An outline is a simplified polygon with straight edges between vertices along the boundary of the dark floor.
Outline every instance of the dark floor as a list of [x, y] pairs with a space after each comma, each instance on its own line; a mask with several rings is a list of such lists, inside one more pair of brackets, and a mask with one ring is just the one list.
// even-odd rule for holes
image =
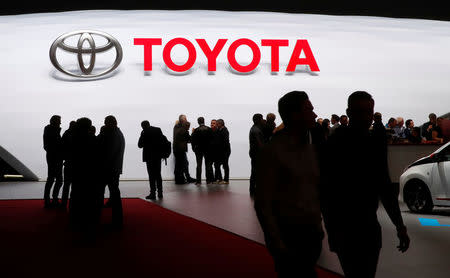
[[[420, 215], [409, 213], [406, 208], [402, 205], [403, 216], [412, 241], [410, 250], [404, 254], [399, 253], [396, 248], [398, 243], [396, 237], [395, 230], [382, 207], [379, 211], [379, 218], [383, 228], [383, 248], [381, 254], [377, 277], [402, 277], [421, 278], [426, 277], [441, 278], [448, 277], [448, 263], [450, 259], [450, 227], [422, 226], [417, 218], [421, 217], [438, 220], [443, 225], [450, 224], [450, 209], [436, 209], [432, 215]], [[164, 199], [155, 202], [163, 207], [197, 219], [258, 242], [263, 242], [263, 235], [253, 209], [253, 204], [248, 194], [248, 180], [234, 180], [228, 185], [207, 185], [203, 183], [200, 187], [193, 184], [183, 185], [176, 185], [171, 181], [164, 181]], [[0, 184], [0, 199], [38, 199], [42, 198], [44, 182], [9, 182]], [[120, 186], [123, 197], [139, 197], [144, 198], [148, 193], [148, 181], [122, 181]], [[328, 251], [328, 246], [324, 239], [324, 247], [318, 264], [323, 267], [341, 273], [340, 267], [335, 255]]]

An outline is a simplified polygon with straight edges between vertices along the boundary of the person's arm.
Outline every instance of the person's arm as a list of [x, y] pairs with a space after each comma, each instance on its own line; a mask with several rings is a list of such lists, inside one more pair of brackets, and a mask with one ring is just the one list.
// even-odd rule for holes
[[276, 164], [277, 163], [274, 157], [269, 150], [263, 149], [258, 157], [257, 166], [256, 188], [254, 200], [254, 205], [257, 216], [261, 226], [264, 232], [268, 249], [272, 252], [283, 252], [287, 249], [281, 238], [281, 234], [277, 224], [273, 209], [273, 202], [274, 200], [276, 187], [279, 182], [278, 171]]
[[138, 141], [138, 146], [139, 148], [143, 148], [144, 146], [144, 131], [142, 131], [140, 135], [140, 137]]
[[392, 184], [390, 179], [387, 161], [387, 154], [383, 154], [383, 164], [382, 175], [380, 197], [382, 203], [388, 215], [392, 222], [395, 226], [397, 230], [397, 235], [399, 239], [400, 243], [397, 247], [401, 252], [405, 252], [409, 248], [410, 240], [407, 231], [406, 227], [404, 224], [401, 213], [398, 201], [398, 193], [397, 187]]
[[439, 132], [437, 130], [433, 130], [432, 133], [432, 141], [434, 141], [438, 143], [443, 143], [443, 138], [437, 137], [439, 136]]

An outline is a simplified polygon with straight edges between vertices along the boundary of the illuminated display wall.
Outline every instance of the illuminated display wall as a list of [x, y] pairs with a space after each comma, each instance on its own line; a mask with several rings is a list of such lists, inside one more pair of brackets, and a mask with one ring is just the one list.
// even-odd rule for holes
[[[0, 53], [0, 127], [2, 131], [0, 145], [25, 164], [41, 179], [46, 179], [45, 153], [42, 147], [42, 131], [52, 114], [61, 114], [63, 131], [67, 128], [70, 120], [83, 116], [91, 118], [98, 132], [106, 115], [115, 115], [126, 139], [126, 146], [123, 178], [147, 178], [145, 167], [141, 160], [141, 150], [136, 147], [141, 128], [139, 123], [145, 119], [162, 128], [164, 134], [172, 141], [172, 128], [179, 114], [186, 114], [193, 127], [197, 126], [196, 118], [203, 115], [208, 123], [213, 118], [223, 118], [230, 132], [231, 145], [230, 172], [232, 178], [248, 178], [250, 170], [248, 151], [248, 133], [253, 113], [276, 112], [276, 103], [280, 96], [291, 90], [305, 90], [309, 94], [318, 116], [329, 118], [332, 113], [345, 114], [347, 95], [356, 90], [366, 90], [374, 96], [376, 103], [375, 110], [383, 114], [385, 123], [389, 117], [413, 118], [417, 125], [425, 122], [430, 111], [439, 115], [449, 112], [450, 66], [450, 23], [441, 21], [352, 16], [333, 16], [253, 12], [172, 11], [79, 11], [75, 12], [0, 16], [0, 35], [3, 42]], [[93, 81], [81, 80], [64, 75], [55, 69], [49, 60], [49, 49], [55, 39], [65, 33], [85, 29], [107, 32], [119, 41], [123, 49], [123, 58], [119, 67], [109, 76]], [[166, 68], [162, 54], [165, 43], [176, 37], [186, 38], [194, 44], [197, 54], [196, 63], [187, 74], [175, 74]], [[231, 43], [241, 37], [255, 41], [261, 50], [261, 60], [257, 69], [250, 74], [238, 74], [229, 67], [227, 51]], [[285, 72], [295, 44], [300, 39], [307, 40], [321, 72], [311, 72], [300, 66], [293, 75]], [[217, 60], [217, 69], [214, 74], [208, 73], [206, 58], [195, 39], [204, 39], [211, 47], [220, 39], [228, 39]], [[270, 48], [261, 46], [261, 39], [288, 39], [290, 46], [280, 48], [280, 73], [272, 74]], [[134, 38], [162, 38], [162, 45], [153, 47], [153, 68], [151, 72], [144, 72], [144, 46], [134, 45]], [[187, 61], [187, 49], [177, 44], [170, 55], [175, 62], [181, 64]], [[251, 62], [252, 52], [244, 45], [236, 50], [236, 60], [244, 65]], [[114, 53], [97, 54], [96, 67], [107, 67], [114, 59]], [[62, 54], [62, 61], [69, 67], [77, 68], [76, 55]], [[173, 178], [173, 156], [163, 168], [163, 178]], [[189, 155], [191, 175], [195, 174], [195, 157], [190, 148]]]

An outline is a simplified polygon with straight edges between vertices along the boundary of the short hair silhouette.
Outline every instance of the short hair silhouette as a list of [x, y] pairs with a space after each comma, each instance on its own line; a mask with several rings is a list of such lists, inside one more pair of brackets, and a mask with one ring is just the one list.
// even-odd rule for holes
[[92, 125], [92, 121], [88, 118], [84, 117], [80, 118], [76, 122], [78, 130], [80, 133], [88, 133]]
[[437, 117], [435, 113], [430, 113], [429, 115], [429, 119], [436, 119]]
[[144, 129], [150, 127], [150, 124], [148, 120], [145, 120], [141, 122], [141, 127]]
[[263, 115], [258, 113], [256, 114], [254, 114], [252, 119], [254, 124], [259, 124], [263, 119]]
[[366, 100], [374, 102], [372, 101], [374, 101], [371, 95], [368, 93], [364, 91], [354, 91], [348, 98], [348, 108], [352, 109], [358, 102]]
[[296, 112], [300, 112], [301, 108], [301, 104], [306, 101], [309, 100], [308, 95], [303, 91], [291, 91], [279, 99], [278, 104], [278, 108], [280, 116], [283, 122], [286, 127], [289, 125], [291, 118], [292, 113]]
[[267, 123], [268, 122], [274, 122], [276, 118], [276, 115], [273, 113], [268, 113], [266, 116]]
[[106, 117], [105, 118], [104, 122], [105, 126], [110, 127], [117, 127], [117, 121], [115, 117], [111, 115], [110, 115]]
[[76, 124], [76, 121], [72, 121], [74, 120], [70, 121], [69, 125], [69, 129], [71, 130], [75, 128]]
[[337, 114], [332, 114], [331, 119], [332, 119], [337, 122], [339, 122], [340, 118]]
[[225, 124], [223, 119], [219, 119], [218, 118], [217, 123], [223, 126], [225, 125]]
[[59, 124], [61, 120], [61, 116], [57, 115], [53, 115], [50, 119], [50, 121], [49, 121], [51, 125], [55, 125]]
[[198, 124], [200, 125], [204, 124], [205, 121], [203, 117], [199, 117], [197, 120]]
[[413, 120], [412, 119], [408, 119], [408, 121], [407, 119], [405, 123], [406, 127], [410, 127], [409, 126]]
[[377, 121], [381, 122], [382, 120], [382, 114], [379, 112], [375, 112], [374, 115], [374, 120]]

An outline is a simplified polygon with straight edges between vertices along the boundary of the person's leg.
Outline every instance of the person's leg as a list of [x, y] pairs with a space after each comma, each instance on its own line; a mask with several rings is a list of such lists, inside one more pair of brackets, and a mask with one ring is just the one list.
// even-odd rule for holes
[[378, 248], [365, 248], [363, 243], [362, 246], [347, 246], [343, 248], [337, 252], [338, 257], [346, 278], [354, 278], [358, 277], [373, 278], [375, 277], [380, 249]]
[[146, 163], [148, 175], [149, 177], [150, 193], [147, 197], [151, 198], [155, 198], [156, 194], [156, 186], [155, 181], [156, 183], [156, 178], [155, 174], [153, 170], [153, 161], [147, 161]]
[[53, 201], [55, 205], [58, 205], [59, 193], [63, 183], [63, 177], [62, 172], [63, 168], [63, 164], [62, 160], [58, 160], [55, 164], [55, 183], [53, 189], [52, 195]]
[[47, 154], [47, 159], [48, 171], [47, 180], [45, 184], [44, 191], [44, 203], [45, 207], [49, 207], [51, 205], [50, 198], [50, 192], [56, 177], [56, 164], [54, 160], [50, 159], [49, 158]]
[[229, 181], [229, 166], [228, 161], [229, 163], [229, 158], [230, 154], [226, 154], [223, 161], [224, 175], [224, 180], [227, 184]]
[[197, 152], [195, 153], [196, 159], [196, 181], [197, 183], [201, 183], [202, 164], [203, 157], [203, 153], [201, 152]]
[[221, 162], [221, 158], [219, 157], [218, 156], [214, 162], [215, 174], [215, 181], [220, 182], [221, 182], [223, 178], [222, 179], [221, 167], [220, 169]]
[[183, 167], [184, 161], [183, 156], [183, 152], [174, 152], [175, 162], [175, 167], [174, 171], [175, 179], [175, 183], [180, 184], [184, 183], [185, 181], [183, 173]]
[[253, 157], [251, 157], [251, 167], [250, 184], [249, 191], [251, 196], [253, 196], [255, 193], [256, 186], [255, 182], [256, 178], [256, 159]]
[[183, 152], [183, 158], [184, 162], [183, 166], [183, 172], [186, 178], [186, 181], [190, 183], [194, 182], [195, 180], [190, 176], [189, 169], [189, 162], [187, 157], [187, 153], [185, 152]]
[[275, 254], [279, 256], [274, 256], [274, 260], [278, 277], [295, 277], [316, 278], [317, 276], [315, 269], [316, 264], [321, 252], [323, 234], [312, 227], [306, 225], [294, 226], [287, 224], [281, 230], [283, 240], [288, 250], [283, 254]]
[[64, 167], [64, 181], [62, 197], [62, 201], [61, 205], [63, 208], [67, 208], [67, 204], [70, 191], [70, 185], [71, 187], [73, 177], [72, 176], [72, 167], [70, 164], [66, 163], [66, 164]]
[[214, 181], [214, 176], [213, 167], [212, 163], [213, 163], [210, 155], [209, 154], [205, 154], [205, 167], [206, 177], [207, 183], [210, 183]]
[[110, 188], [111, 192], [110, 193], [110, 197], [112, 208], [112, 222], [114, 226], [118, 226], [118, 227], [122, 226], [123, 222], [123, 214], [121, 198], [119, 187], [119, 179], [120, 175], [115, 175], [111, 177]]
[[155, 181], [157, 189], [158, 194], [158, 198], [162, 198], [163, 196], [162, 180], [161, 171], [161, 161], [162, 160], [158, 159], [153, 162], [153, 167], [152, 169], [155, 176]]

